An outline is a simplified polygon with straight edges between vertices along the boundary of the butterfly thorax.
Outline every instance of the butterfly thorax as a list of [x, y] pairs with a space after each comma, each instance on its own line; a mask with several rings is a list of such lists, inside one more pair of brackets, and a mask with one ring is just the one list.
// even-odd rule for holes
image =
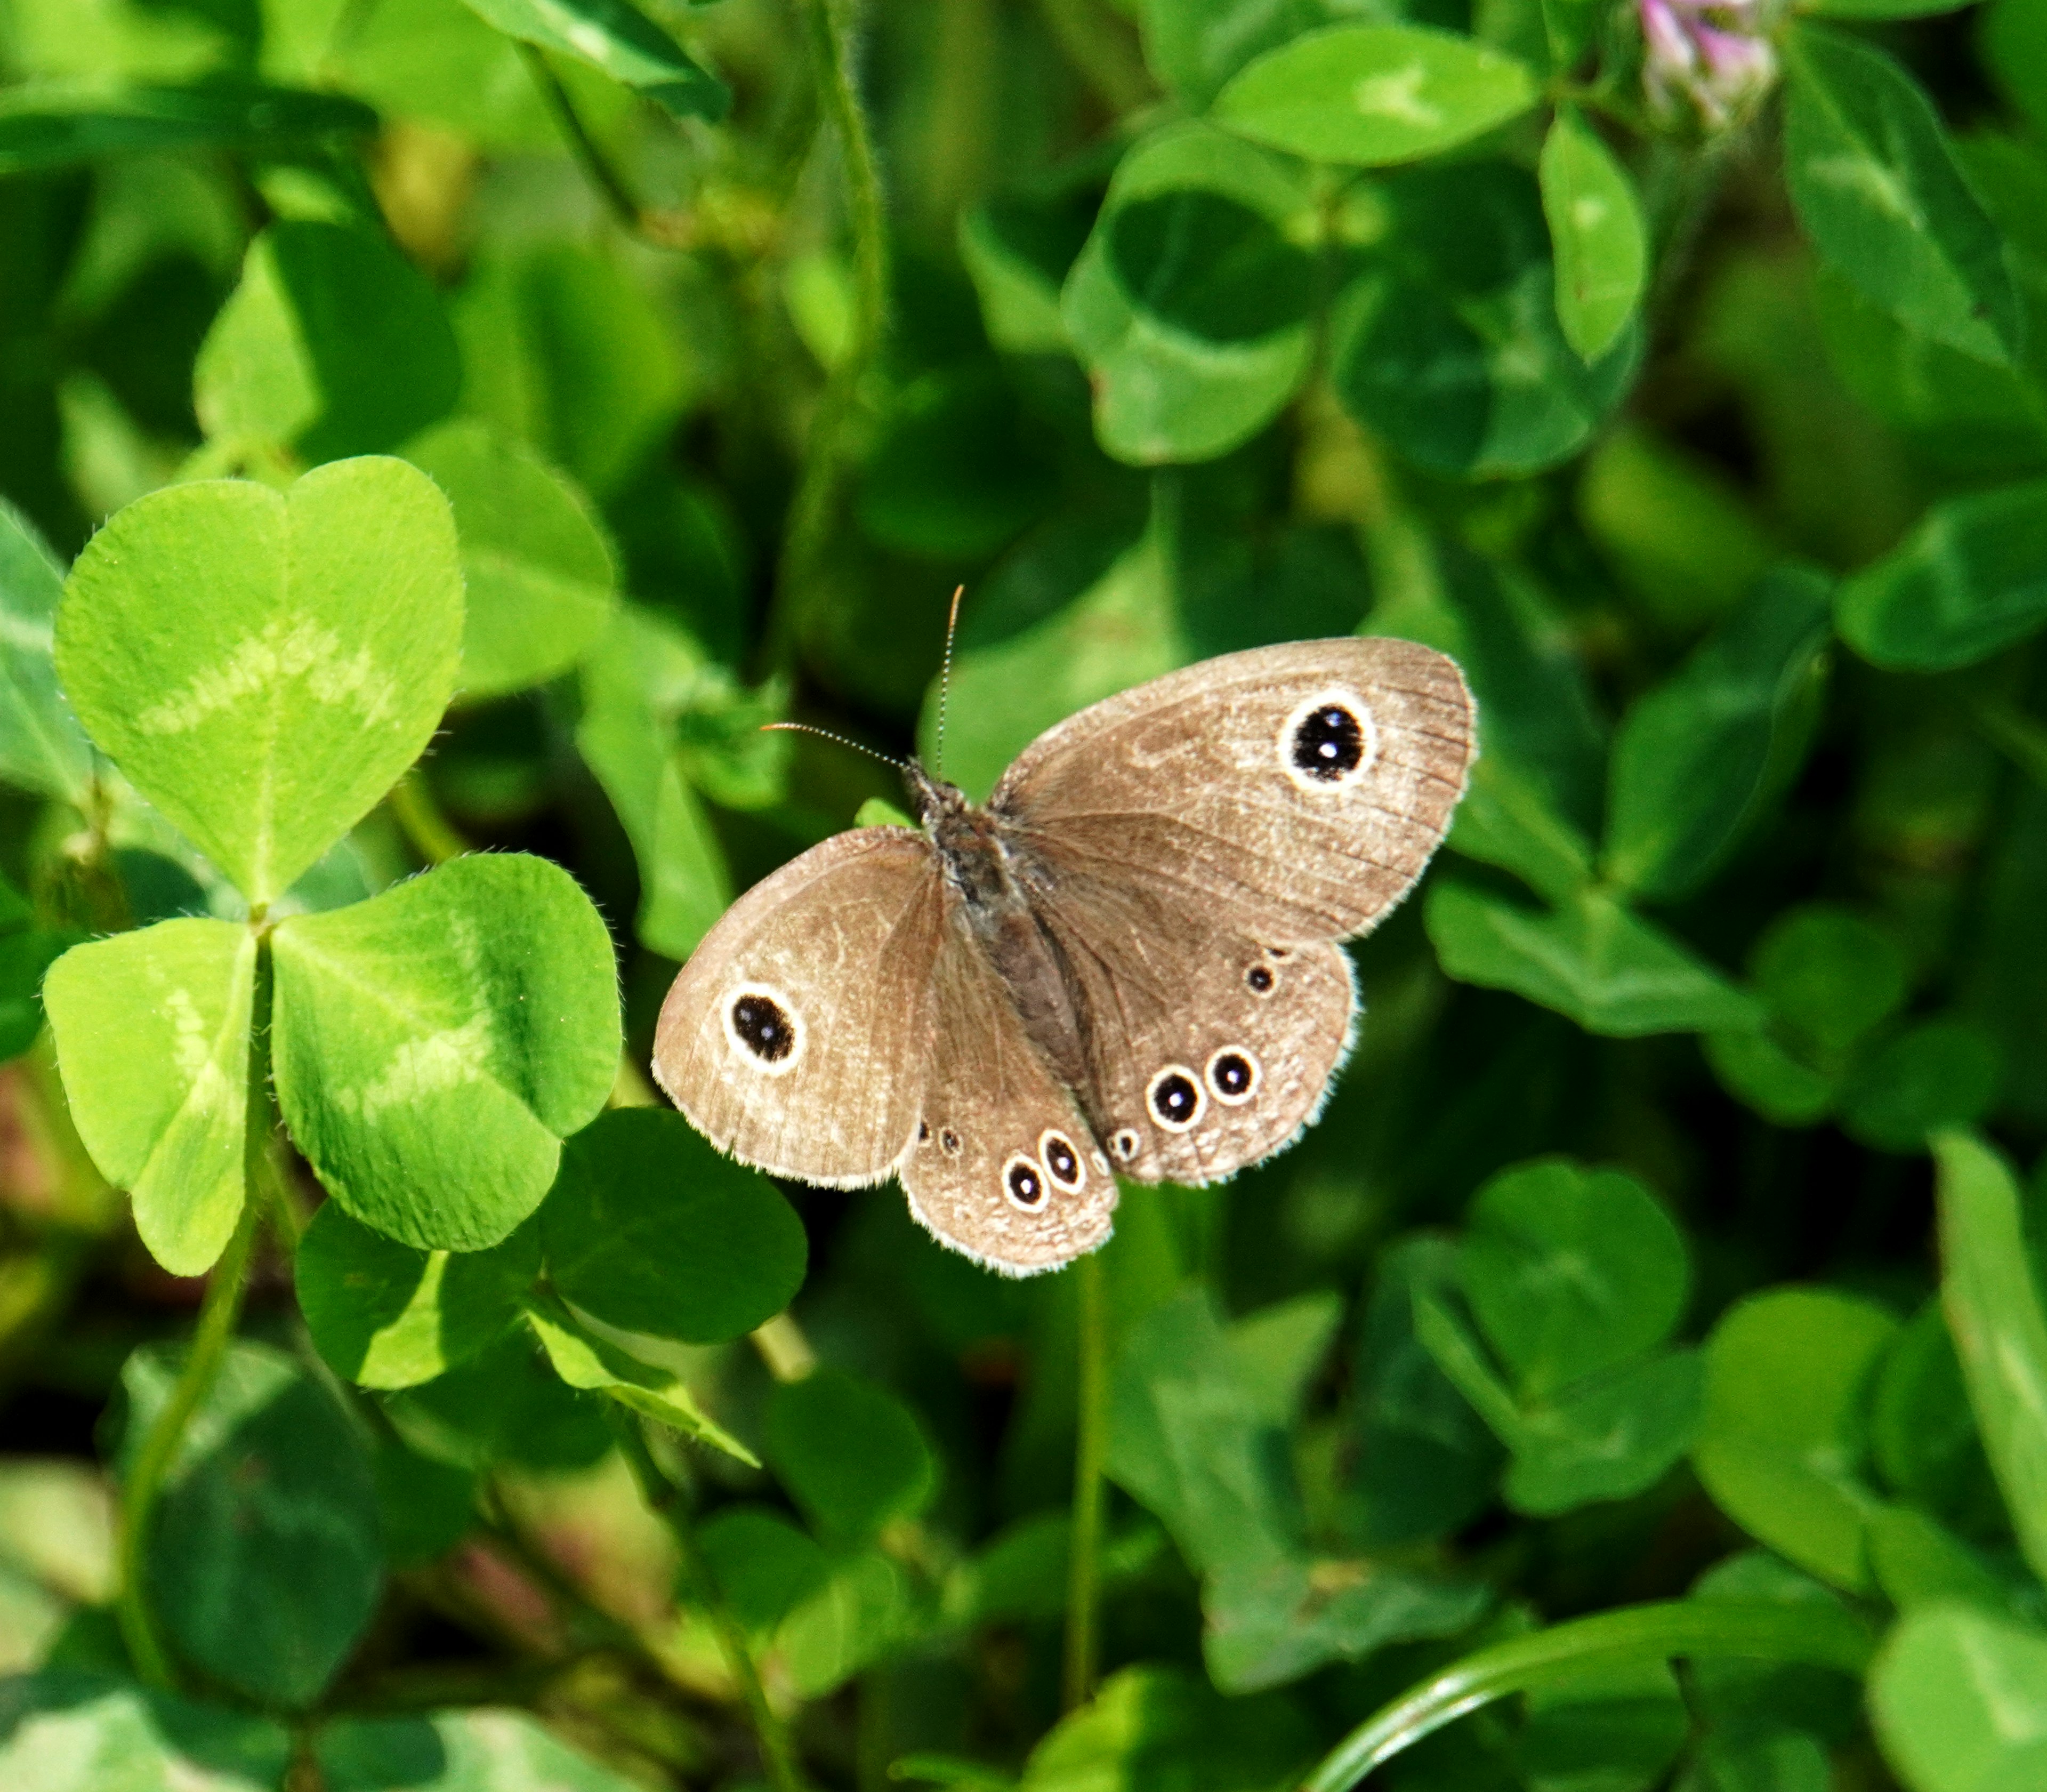
[[956, 787], [934, 777], [912, 760], [905, 774], [922, 824], [938, 855], [950, 896], [949, 920], [972, 936], [1000, 977], [1032, 1042], [1060, 1079], [1085, 1099], [1088, 1061], [1082, 1016], [1075, 984], [1055, 942], [1034, 910], [1029, 889], [1047, 877], [1016, 829], [996, 814], [970, 803]]

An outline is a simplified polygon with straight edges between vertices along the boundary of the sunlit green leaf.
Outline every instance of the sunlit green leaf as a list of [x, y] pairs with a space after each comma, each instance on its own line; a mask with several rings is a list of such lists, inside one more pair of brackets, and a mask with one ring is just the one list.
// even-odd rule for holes
[[1907, 1616], [1894, 1631], [1871, 1673], [1871, 1710], [1885, 1755], [1913, 1792], [1991, 1792], [2026, 1784], [2047, 1774], [2047, 1635], [1973, 1611], [1940, 1607]]
[[2047, 1319], [2031, 1269], [2016, 1186], [2008, 1167], [1994, 1151], [1967, 1134], [1950, 1132], [1936, 1140], [1943, 1264], [1942, 1300], [1981, 1434], [2022, 1550], [2037, 1575], [2047, 1561]]
[[[381, 1590], [383, 1569], [374, 1481], [363, 1433], [327, 1384], [270, 1345], [237, 1341], [184, 1434], [168, 1476], [147, 1561], [152, 1601], [181, 1654], [211, 1678], [262, 1702], [300, 1708], [318, 1698], [368, 1624]], [[180, 1354], [148, 1349], [130, 1357], [122, 1372], [128, 1449], [153, 1422], [169, 1395]]]
[[57, 168], [117, 155], [206, 149], [275, 151], [315, 145], [323, 139], [361, 137], [375, 131], [375, 113], [351, 97], [230, 79], [188, 87], [120, 84], [103, 81], [34, 83], [14, 86], [0, 97], [0, 174]]
[[[1297, 176], [1279, 160], [1233, 142], [1208, 126], [1190, 122], [1169, 126], [1134, 148], [1119, 165], [1094, 231], [1068, 275], [1061, 304], [1067, 334], [1094, 378], [1097, 436], [1116, 458], [1137, 464], [1207, 460], [1239, 444], [1267, 423], [1298, 385], [1314, 351], [1308, 326], [1284, 305], [1268, 315], [1265, 334], [1249, 334], [1253, 302], [1238, 279], [1216, 296], [1232, 334], [1216, 340], [1146, 312], [1120, 277], [1110, 249], [1124, 207], [1232, 208], [1248, 212], [1282, 232], [1305, 211], [1308, 199]], [[1159, 293], [1178, 314], [1195, 301], [1165, 278], [1162, 239], [1148, 250], [1140, 273], [1163, 282]]]
[[1244, 1693], [1287, 1683], [1333, 1660], [1360, 1659], [1394, 1643], [1453, 1635], [1472, 1625], [1490, 1603], [1490, 1590], [1479, 1581], [1449, 1581], [1374, 1562], [1294, 1558], [1219, 1568], [1205, 1587], [1203, 1654], [1212, 1680], [1225, 1693]]
[[1333, 379], [1345, 408], [1404, 459], [1431, 472], [1472, 478], [1530, 472], [1565, 459], [1581, 448], [1632, 381], [1643, 347], [1639, 326], [1626, 323], [1590, 366], [1569, 344], [1558, 323], [1549, 242], [1535, 180], [1521, 169], [1497, 161], [1427, 166], [1397, 176], [1386, 189], [1392, 216], [1386, 256], [1371, 261], [1341, 300], [1332, 326]]
[[405, 457], [434, 479], [453, 509], [465, 582], [465, 621], [459, 683], [466, 695], [489, 696], [544, 682], [577, 664], [603, 634], [614, 612], [617, 575], [609, 546], [585, 499], [530, 452], [501, 438], [479, 422], [453, 422], [408, 443]]
[[250, 482], [204, 482], [154, 492], [120, 513], [95, 536], [74, 567], [55, 629], [58, 675], [88, 733], [141, 791], [228, 874], [253, 904], [279, 896], [386, 791], [428, 743], [452, 689], [462, 623], [461, 577], [448, 506], [424, 474], [398, 461], [372, 457], [315, 469], [282, 494]]
[[540, 1224], [551, 1287], [583, 1313], [623, 1329], [694, 1343], [720, 1342], [749, 1331], [784, 1308], [803, 1280], [806, 1234], [793, 1210], [766, 1177], [721, 1154], [678, 1113], [660, 1109], [618, 1109], [601, 1116], [567, 1143], [555, 1186], [541, 1212]]
[[1583, 360], [1595, 361], [1612, 345], [1639, 304], [1648, 271], [1647, 231], [1632, 182], [1625, 169], [1582, 117], [1569, 109], [1560, 109], [1544, 142], [1539, 168], [1544, 211], [1550, 228], [1555, 262], [1557, 313], [1565, 338]]
[[629, 1792], [637, 1782], [573, 1750], [528, 1712], [474, 1707], [411, 1717], [346, 1717], [322, 1724], [315, 1733], [312, 1754], [326, 1792], [387, 1792], [400, 1786], [407, 1792]]
[[486, 854], [461, 858], [364, 904], [284, 920], [274, 932], [277, 989], [273, 1049], [277, 1094], [292, 1136], [333, 1196], [358, 1219], [416, 1248], [478, 1250], [497, 1243], [538, 1206], [554, 1179], [563, 1139], [601, 1109], [616, 1074], [620, 1039], [613, 948], [601, 919], [568, 875], [544, 860]]
[[1527, 110], [1537, 95], [1527, 67], [1468, 38], [1415, 25], [1345, 25], [1306, 34], [1260, 56], [1232, 79], [1217, 97], [1212, 114], [1228, 127], [1271, 147], [1314, 159], [1360, 165], [1379, 165], [1419, 159], [1479, 135]]
[[103, 1175], [133, 1194], [137, 1227], [149, 1252], [173, 1274], [199, 1274], [213, 1264], [233, 1233], [245, 1199], [245, 1122], [250, 1090], [252, 1012], [257, 963], [257, 942], [250, 931], [219, 920], [180, 919], [75, 947], [52, 966], [44, 987], [72, 1116]]
[[363, 1386], [393, 1389], [424, 1382], [482, 1351], [517, 1322], [521, 1298], [540, 1269], [540, 1244], [531, 1228], [520, 1229], [493, 1249], [476, 1252], [424, 1252], [386, 1237], [350, 1217], [337, 1201], [322, 1206], [302, 1237], [294, 1260], [295, 1287], [308, 1330], [324, 1360], [339, 1372]]
[[447, 412], [455, 400], [459, 377], [454, 338], [430, 283], [386, 241], [365, 230], [330, 222], [280, 221], [251, 245], [239, 286], [210, 330], [195, 367], [195, 404], [208, 436], [236, 447], [269, 446], [292, 451], [309, 463], [389, 450]]
[[1836, 623], [1844, 637], [1864, 658], [1887, 669], [1934, 672], [1974, 663], [2047, 626], [2047, 483], [2035, 482], [1955, 499], [1935, 506], [1903, 544], [1841, 583], [1836, 601]]
[[551, 1295], [534, 1295], [528, 1298], [525, 1315], [555, 1373], [571, 1388], [602, 1393], [625, 1407], [754, 1468], [760, 1465], [751, 1451], [706, 1415], [682, 1377], [642, 1358], [583, 1323], [567, 1306]]
[[640, 877], [640, 900], [635, 932], [649, 949], [678, 960], [685, 958], [729, 905], [734, 894], [730, 872], [703, 803], [687, 778], [676, 737], [689, 689], [700, 683], [706, 669], [702, 656], [671, 625], [640, 606], [623, 605], [582, 669], [582, 713], [576, 730], [576, 745], [613, 806], [632, 843]]
[[1828, 585], [1817, 574], [1785, 567], [1773, 575], [1670, 679], [1635, 702], [1616, 735], [1611, 767], [1606, 871], [1614, 883], [1650, 897], [1671, 897], [1694, 889], [1718, 868], [1770, 799], [1791, 781], [1817, 718], [1817, 687], [1829, 621]]
[[1879, 1148], [1906, 1152], [1923, 1148], [1929, 1135], [1944, 1128], [1970, 1125], [1982, 1118], [1995, 1101], [2002, 1081], [2003, 1063], [1995, 1039], [1964, 1020], [1946, 1019], [1926, 1021], [1885, 1041], [1853, 1069], [1841, 1089], [1842, 1124], [1854, 1137]]
[[1692, 1457], [1701, 1479], [1716, 1503], [1747, 1531], [1794, 1563], [1851, 1592], [1867, 1590], [1871, 1581], [1863, 1527], [1876, 1501], [1858, 1473], [1868, 1447], [1867, 1403], [1871, 1377], [1898, 1326], [1890, 1314], [1864, 1299], [1823, 1290], [1783, 1287], [1750, 1297], [1730, 1309], [1715, 1329], [1706, 1348], [1706, 1411]]
[[716, 122], [730, 110], [731, 94], [722, 83], [692, 60], [664, 29], [626, 0], [463, 0], [474, 11], [509, 37], [585, 61], [648, 97], [677, 117], [695, 117]]
[[1958, 169], [1933, 106], [1912, 79], [1879, 51], [1817, 27], [1798, 26], [1785, 49], [1790, 96], [1786, 137], [1786, 174], [1800, 219], [1824, 261], [1911, 328], [1987, 361], [2014, 357], [2022, 334], [2018, 304], [1997, 231]]
[[1598, 891], [1588, 889], [1553, 911], [1539, 913], [1455, 881], [1438, 881], [1431, 889], [1425, 911], [1426, 926], [1445, 972], [1459, 981], [1512, 991], [1568, 1016], [1590, 1031], [1619, 1037], [1747, 1027], [1755, 1019], [1753, 1001], [1676, 941]]
[[776, 1387], [767, 1413], [766, 1446], [769, 1463], [815, 1526], [833, 1538], [856, 1542], [873, 1535], [893, 1519], [915, 1515], [935, 1492], [937, 1465], [921, 1426], [911, 1410], [884, 1388], [842, 1370], [822, 1369], [803, 1380]]
[[148, 1690], [129, 1678], [61, 1670], [0, 1679], [0, 1779], [15, 1792], [103, 1792], [110, 1786], [135, 1787], [138, 1792], [273, 1792], [291, 1760], [292, 1744], [285, 1727], [270, 1717], [188, 1701], [170, 1693]]
[[1122, 1348], [1112, 1378], [1108, 1473], [1167, 1526], [1192, 1565], [1212, 1572], [1281, 1560], [1298, 1550], [1302, 1522], [1278, 1427], [1260, 1421], [1256, 1401], [1245, 1388], [1209, 1296], [1190, 1290], [1133, 1326]]
[[1486, 1183], [1472, 1199], [1459, 1254], [1459, 1281], [1490, 1345], [1515, 1376], [1523, 1400], [1546, 1399], [1576, 1380], [1614, 1368], [1666, 1341], [1682, 1314], [1690, 1280], [1684, 1240], [1667, 1211], [1638, 1181], [1617, 1171], [1588, 1169], [1565, 1159], [1549, 1158], [1518, 1166]]
[[80, 802], [92, 775], [91, 748], [56, 679], [52, 658], [52, 622], [63, 590], [64, 573], [30, 522], [12, 506], [0, 500], [0, 778], [44, 795]]

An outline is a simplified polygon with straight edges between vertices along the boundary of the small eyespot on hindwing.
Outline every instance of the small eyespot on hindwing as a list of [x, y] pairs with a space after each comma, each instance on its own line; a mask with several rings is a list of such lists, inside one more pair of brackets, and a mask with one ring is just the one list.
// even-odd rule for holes
[[1086, 1171], [1080, 1155], [1070, 1140], [1059, 1131], [1047, 1129], [1039, 1140], [1039, 1157], [1054, 1186], [1070, 1193], [1079, 1190], [1085, 1183]]
[[1206, 1106], [1206, 1093], [1197, 1074], [1186, 1065], [1169, 1064], [1154, 1074], [1146, 1090], [1147, 1111], [1155, 1123], [1167, 1131], [1177, 1133], [1188, 1132], [1198, 1122]]
[[1004, 1194], [1012, 1206], [1027, 1213], [1038, 1212], [1047, 1198], [1047, 1179], [1036, 1160], [1024, 1154], [1016, 1152], [1005, 1163], [1002, 1172]]
[[1205, 1079], [1208, 1087], [1219, 1101], [1233, 1106], [1248, 1101], [1256, 1093], [1261, 1079], [1261, 1069], [1255, 1055], [1240, 1046], [1225, 1046], [1211, 1055], [1205, 1067]]

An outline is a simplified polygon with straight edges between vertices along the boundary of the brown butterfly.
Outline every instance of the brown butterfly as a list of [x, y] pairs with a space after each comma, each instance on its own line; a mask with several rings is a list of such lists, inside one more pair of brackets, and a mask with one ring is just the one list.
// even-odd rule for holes
[[915, 1216], [943, 1243], [1006, 1275], [1055, 1268], [1109, 1236], [1120, 1175], [1138, 1182], [1213, 1182], [1284, 1148], [1314, 1120], [1353, 1038], [1358, 1003], [1345, 940], [1368, 931], [1408, 892], [1445, 834], [1473, 757], [1473, 703], [1453, 660], [1402, 640], [1345, 638], [1273, 646], [1215, 658], [1108, 699], [1049, 730], [1013, 762], [983, 807], [912, 762], [905, 771], [921, 828], [858, 828], [813, 848], [753, 888], [722, 918], [677, 976], [660, 1017], [652, 1070], [681, 1111], [722, 1150], [776, 1175], [843, 1187], [900, 1176]]

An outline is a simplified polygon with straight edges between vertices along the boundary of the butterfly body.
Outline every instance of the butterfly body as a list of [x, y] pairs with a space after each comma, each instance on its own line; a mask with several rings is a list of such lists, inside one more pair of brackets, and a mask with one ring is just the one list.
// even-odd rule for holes
[[1027, 838], [997, 814], [969, 803], [958, 788], [933, 776], [913, 759], [906, 769], [906, 780], [922, 827], [931, 841], [946, 883], [946, 923], [974, 940], [1004, 986], [1027, 1037], [1066, 1086], [1086, 1101], [1085, 1024], [1070, 973], [1031, 898], [1050, 889], [1055, 876], [1031, 850]]
[[1314, 1119], [1350, 1043], [1358, 1004], [1344, 939], [1366, 930], [1410, 888], [1446, 828], [1472, 757], [1472, 704], [1453, 662], [1412, 643], [1347, 639], [1253, 650], [1206, 662], [1095, 705], [1040, 737], [981, 806], [913, 763], [906, 775], [921, 827], [857, 829], [806, 853], [735, 903], [676, 977], [657, 1029], [654, 1072], [687, 1117], [724, 1150], [779, 1175], [846, 1186], [899, 1175], [916, 1217], [944, 1242], [1007, 1274], [1053, 1268], [1101, 1242], [1110, 1229], [1120, 1175], [1135, 1181], [1215, 1182], [1283, 1147]]

